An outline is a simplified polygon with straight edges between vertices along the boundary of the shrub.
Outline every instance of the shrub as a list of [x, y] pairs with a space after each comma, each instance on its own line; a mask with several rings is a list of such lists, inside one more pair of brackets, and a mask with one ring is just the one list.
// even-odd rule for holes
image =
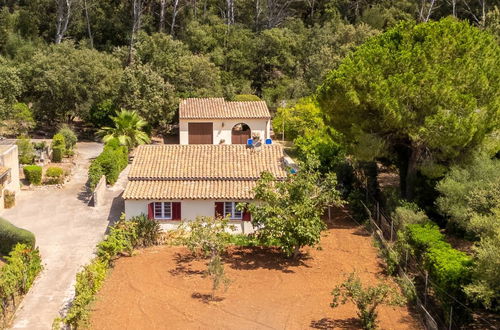
[[13, 207], [15, 204], [15, 192], [7, 190], [4, 190], [4, 208], [8, 209], [9, 208]]
[[407, 225], [412, 224], [422, 224], [430, 221], [426, 214], [415, 205], [408, 203], [404, 203], [403, 205], [396, 207], [395, 211], [392, 213], [391, 217], [394, 223], [395, 229], [397, 231], [401, 229], [404, 229]]
[[23, 170], [26, 179], [30, 184], [39, 185], [41, 184], [42, 174], [42, 168], [41, 166], [33, 165], [27, 165], [29, 166], [24, 166]]
[[53, 136], [52, 143], [52, 161], [55, 162], [61, 162], [66, 152], [66, 144], [64, 135], [63, 135], [59, 133]]
[[161, 228], [160, 224], [156, 221], [152, 221], [144, 215], [133, 217], [129, 220], [135, 224], [135, 228], [137, 239], [135, 246], [147, 247], [148, 246], [156, 245], [159, 243], [161, 234]]
[[52, 149], [52, 161], [57, 163], [61, 162], [64, 156], [65, 150], [64, 146], [54, 146]]
[[18, 147], [19, 159], [19, 163], [22, 164], [30, 164], [34, 163], [35, 153], [33, 145], [30, 140], [27, 136], [20, 136], [17, 141], [16, 143]]
[[6, 315], [6, 311], [10, 309], [10, 305], [15, 303], [16, 296], [26, 294], [33, 283], [36, 277], [42, 269], [41, 260], [38, 249], [34, 249], [27, 245], [23, 244], [16, 244], [9, 254], [6, 258], [6, 263], [0, 270], [0, 326], [5, 325], [5, 319], [2, 325], [1, 317]]
[[11, 251], [16, 244], [21, 243], [25, 244], [30, 247], [34, 248], [35, 244], [35, 238], [34, 234], [27, 230], [19, 228], [4, 219], [0, 218], [0, 254], [6, 255]]
[[65, 174], [63, 169], [59, 167], [49, 167], [46, 171], [45, 175], [48, 177], [48, 183], [51, 184], [58, 184], [63, 182]]
[[405, 236], [406, 240], [412, 248], [415, 255], [420, 258], [430, 247], [440, 242], [444, 242], [444, 235], [439, 231], [439, 227], [430, 221], [423, 224], [411, 224], [406, 227]]
[[108, 263], [106, 261], [95, 257], [89, 265], [85, 266], [83, 270], [77, 274], [75, 288], [75, 297], [63, 321], [65, 324], [69, 325], [73, 330], [86, 324], [89, 312], [88, 306], [95, 298], [95, 294], [99, 291], [105, 279], [108, 267]]
[[78, 140], [76, 135], [73, 130], [66, 125], [64, 125], [58, 132], [58, 134], [62, 135], [64, 138], [64, 144], [66, 152], [67, 153], [71, 152], [76, 144], [77, 140]]
[[89, 168], [88, 176], [89, 185], [92, 190], [94, 190], [102, 175], [106, 175], [106, 182], [109, 184], [114, 184], [122, 170], [128, 165], [128, 150], [126, 146], [121, 146], [116, 139], [112, 139], [106, 144], [102, 153], [94, 160]]
[[122, 218], [116, 225], [110, 228], [110, 232], [105, 240], [98, 244], [97, 249], [97, 253], [98, 257], [107, 262], [110, 263], [118, 256], [125, 253], [131, 256], [133, 249], [137, 242], [136, 224], [134, 222], [126, 221]]

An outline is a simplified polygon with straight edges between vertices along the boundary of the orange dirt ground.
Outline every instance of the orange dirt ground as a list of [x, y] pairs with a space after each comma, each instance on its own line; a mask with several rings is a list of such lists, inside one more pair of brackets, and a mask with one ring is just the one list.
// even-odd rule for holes
[[[329, 306], [333, 287], [343, 282], [349, 272], [356, 270], [365, 284], [374, 284], [377, 278], [383, 277], [383, 271], [371, 238], [364, 229], [340, 214], [335, 219], [321, 241], [321, 249], [307, 249], [308, 257], [298, 262], [287, 260], [276, 250], [256, 248], [231, 248], [225, 262], [227, 275], [232, 281], [227, 291], [218, 291], [215, 301], [210, 301], [211, 281], [203, 276], [205, 262], [191, 259], [187, 249], [180, 247], [155, 247], [140, 251], [133, 257], [119, 259], [104, 285], [93, 308], [90, 321], [92, 329], [305, 329], [309, 328], [324, 329], [360, 329], [354, 305], [350, 303], [333, 309]], [[380, 329], [420, 329], [419, 323], [411, 316], [407, 307], [390, 307], [384, 306], [379, 308]]]

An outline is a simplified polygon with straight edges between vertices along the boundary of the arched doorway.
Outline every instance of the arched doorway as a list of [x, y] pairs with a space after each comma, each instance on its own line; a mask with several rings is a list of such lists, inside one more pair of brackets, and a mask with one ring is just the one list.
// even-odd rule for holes
[[246, 144], [248, 139], [251, 137], [251, 132], [250, 128], [247, 124], [241, 123], [235, 125], [232, 129], [232, 139], [231, 143], [234, 144]]

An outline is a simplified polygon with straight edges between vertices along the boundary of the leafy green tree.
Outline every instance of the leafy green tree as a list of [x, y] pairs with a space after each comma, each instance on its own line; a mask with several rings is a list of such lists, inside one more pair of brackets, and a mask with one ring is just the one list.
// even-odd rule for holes
[[60, 134], [64, 137], [65, 149], [66, 153], [71, 153], [76, 144], [78, 140], [78, 139], [74, 131], [67, 125], [63, 125], [59, 131], [58, 130], [58, 134]]
[[500, 47], [492, 35], [452, 18], [447, 18], [437, 22], [430, 22], [416, 25], [409, 22], [402, 23], [362, 45], [335, 70], [331, 72], [319, 91], [320, 105], [328, 116], [331, 125], [346, 136], [351, 143], [356, 145], [367, 139], [380, 146], [380, 150], [399, 166], [403, 196], [413, 199], [417, 175], [420, 167], [431, 164], [443, 165], [460, 158], [479, 145], [487, 134], [499, 125], [500, 79], [497, 64], [500, 60]]
[[346, 281], [340, 285], [334, 288], [332, 292], [333, 300], [330, 307], [335, 308], [348, 302], [349, 301], [355, 304], [358, 310], [357, 314], [360, 319], [363, 328], [368, 330], [377, 328], [377, 319], [378, 315], [377, 308], [381, 305], [399, 305], [402, 303], [403, 299], [394, 289], [387, 285], [382, 283], [375, 286], [367, 287], [363, 286], [360, 279], [355, 273], [351, 273]]
[[19, 163], [22, 164], [33, 164], [33, 163], [35, 156], [35, 149], [28, 136], [24, 135], [22, 135], [17, 139], [16, 143], [18, 147], [18, 151]]
[[97, 104], [95, 104], [91, 107], [88, 120], [94, 127], [99, 128], [106, 126], [111, 126], [113, 123], [111, 116], [115, 115], [118, 109], [112, 99], [107, 99]]
[[207, 274], [211, 277], [213, 282], [212, 291], [212, 298], [214, 298], [215, 291], [223, 284], [227, 290], [230, 280], [225, 276], [224, 266], [222, 261], [221, 254], [225, 252], [227, 247], [230, 243], [230, 238], [227, 232], [232, 228], [229, 224], [229, 219], [225, 218], [199, 217], [193, 221], [183, 222], [179, 230], [186, 230], [189, 234], [183, 239], [183, 243], [194, 253], [205, 258], [209, 258], [207, 265]]
[[438, 209], [443, 215], [447, 216], [450, 223], [466, 231], [475, 236], [481, 237], [487, 235], [492, 235], [500, 225], [500, 218], [494, 211], [500, 207], [500, 160], [483, 154], [478, 154], [467, 164], [460, 166], [453, 166], [445, 178], [438, 183], [436, 188], [441, 195], [437, 200], [437, 205]]
[[175, 86], [178, 97], [201, 97], [220, 96], [222, 92], [220, 78], [220, 73], [217, 67], [206, 57], [202, 55], [195, 55], [191, 53], [185, 44], [177, 40], [173, 40], [170, 36], [163, 34], [154, 34], [150, 36], [141, 35], [135, 46], [137, 59], [142, 64], [148, 64], [168, 83]]
[[336, 177], [334, 173], [329, 173], [323, 177], [317, 170], [320, 162], [312, 158], [301, 165], [297, 174], [291, 174], [283, 181], [277, 180], [271, 173], [263, 172], [254, 190], [255, 198], [258, 202], [249, 204], [248, 208], [252, 215], [252, 224], [259, 229], [258, 233], [265, 241], [277, 241], [287, 256], [299, 257], [300, 249], [305, 246], [313, 246], [319, 244], [321, 232], [326, 227], [322, 217], [327, 206], [337, 206], [342, 204], [339, 193], [336, 189]]
[[342, 158], [344, 153], [342, 145], [342, 138], [340, 134], [326, 125], [323, 119], [323, 114], [314, 98], [310, 97], [306, 97], [299, 100], [294, 106], [285, 108], [278, 108], [277, 113], [273, 121], [273, 130], [277, 134], [277, 138], [283, 137], [294, 142], [294, 149], [300, 158], [304, 160], [313, 155], [319, 158], [321, 165], [321, 172], [332, 171]]
[[116, 94], [118, 84], [122, 72], [119, 61], [111, 55], [88, 49], [78, 49], [68, 41], [58, 45], [54, 45], [45, 51], [39, 51], [26, 66], [25, 73], [28, 93], [27, 97], [34, 102], [34, 108], [37, 119], [63, 122], [72, 120], [76, 117], [84, 119], [88, 118], [91, 107]]
[[9, 119], [12, 114], [12, 106], [17, 102], [18, 98], [24, 90], [23, 83], [20, 77], [20, 73], [18, 69], [11, 63], [10, 63], [2, 57], [0, 55], [0, 120]]
[[11, 120], [9, 126], [11, 126], [11, 132], [15, 135], [24, 135], [28, 134], [28, 132], [34, 128], [36, 124], [31, 110], [25, 103], [17, 103], [12, 106], [12, 111]]
[[115, 116], [111, 117], [115, 126], [111, 127], [103, 127], [97, 134], [102, 137], [105, 143], [116, 138], [123, 145], [127, 146], [130, 150], [138, 145], [148, 143], [150, 142], [150, 138], [144, 131], [145, 126], [147, 126], [147, 122], [140, 117], [135, 111], [122, 110]]
[[123, 75], [119, 95], [120, 105], [124, 108], [135, 111], [150, 124], [162, 131], [168, 131], [168, 126], [171, 124], [178, 106], [177, 100], [174, 87], [163, 80], [163, 78], [148, 65], [134, 65], [136, 66], [126, 68]]

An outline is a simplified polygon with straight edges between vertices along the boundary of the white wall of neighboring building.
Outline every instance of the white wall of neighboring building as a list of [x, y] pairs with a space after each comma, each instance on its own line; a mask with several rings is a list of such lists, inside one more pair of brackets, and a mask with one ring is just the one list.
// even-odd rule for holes
[[8, 146], [3, 146], [0, 150], [0, 165], [7, 168], [10, 168], [10, 180], [4, 183], [2, 192], [0, 190], [0, 209], [4, 209], [4, 191], [7, 190], [17, 193], [20, 192], [19, 166], [18, 155], [18, 148], [16, 144]]
[[262, 141], [270, 137], [270, 119], [188, 119], [181, 119], [179, 125], [179, 138], [180, 144], [189, 144], [189, 138], [188, 129], [189, 123], [213, 123], [213, 144], [221, 144], [221, 141], [224, 141], [224, 144], [231, 144], [232, 130], [234, 126], [240, 123], [243, 123], [249, 126], [252, 135], [257, 134], [259, 135]]
[[[215, 212], [215, 202], [224, 202], [221, 200], [164, 200], [167, 202], [181, 202], [181, 218], [184, 220], [193, 220], [200, 216], [214, 216]], [[148, 215], [148, 204], [152, 202], [160, 202], [163, 200], [125, 200], [125, 212], [127, 219], [143, 214]], [[235, 226], [234, 233], [240, 233], [249, 234], [254, 232], [254, 229], [250, 221], [245, 221], [235, 220], [230, 223]], [[176, 229], [180, 222], [181, 221], [164, 220], [166, 221], [161, 221], [161, 226], [163, 230], [169, 230]]]

